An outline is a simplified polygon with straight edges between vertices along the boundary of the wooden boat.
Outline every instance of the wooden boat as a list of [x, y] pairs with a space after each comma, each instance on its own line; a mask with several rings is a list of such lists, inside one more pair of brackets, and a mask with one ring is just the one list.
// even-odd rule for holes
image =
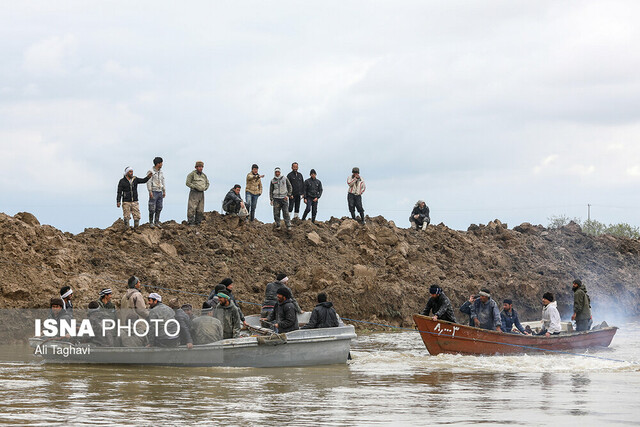
[[435, 321], [430, 317], [415, 314], [413, 318], [425, 345], [430, 354], [435, 355], [444, 353], [483, 355], [554, 352], [560, 352], [597, 347], [609, 347], [618, 327], [605, 327], [600, 329], [581, 332], [574, 332], [547, 337], [543, 336], [533, 336], [492, 331], [439, 320]]
[[[341, 364], [346, 363], [349, 355], [351, 340], [357, 338], [353, 325], [344, 325], [340, 320], [340, 326], [331, 328], [297, 330], [284, 334], [274, 334], [260, 326], [260, 321], [257, 316], [246, 316], [251, 331], [270, 333], [257, 336], [250, 336], [232, 339], [226, 339], [206, 345], [194, 345], [192, 349], [182, 346], [174, 348], [146, 347], [103, 347], [37, 338], [30, 338], [29, 343], [35, 349], [35, 355], [50, 363], [133, 364], [140, 365], [196, 366], [244, 367], [284, 367]], [[303, 325], [308, 319], [309, 313], [298, 315]]]

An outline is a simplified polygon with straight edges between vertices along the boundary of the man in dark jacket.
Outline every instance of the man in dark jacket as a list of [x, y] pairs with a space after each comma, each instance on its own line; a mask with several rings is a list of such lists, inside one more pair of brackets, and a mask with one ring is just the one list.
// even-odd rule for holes
[[70, 286], [63, 286], [60, 290], [60, 298], [63, 303], [63, 307], [64, 311], [68, 314], [70, 318], [74, 318], [73, 310], [72, 297], [73, 291]]
[[235, 305], [238, 310], [241, 322], [246, 326], [245, 316], [244, 315], [239, 304], [236, 299], [233, 290], [234, 285], [231, 278], [224, 278], [220, 283], [226, 287], [223, 291], [225, 293], [230, 297], [231, 302]]
[[427, 303], [425, 308], [421, 314], [428, 317], [430, 311], [433, 312], [432, 320], [441, 320], [456, 323], [454, 312], [450, 301], [447, 296], [443, 293], [442, 288], [434, 284], [430, 287], [429, 292], [431, 296]]
[[429, 209], [426, 204], [423, 200], [417, 200], [419, 201], [415, 204], [409, 219], [412, 228], [418, 230], [425, 230], [428, 225], [430, 224]]
[[299, 214], [300, 206], [300, 200], [304, 193], [304, 178], [302, 174], [298, 172], [298, 163], [294, 162], [291, 166], [292, 170], [287, 176], [288, 179], [292, 186], [292, 197], [290, 201], [288, 209], [290, 213], [295, 210], [294, 217], [292, 218], [298, 218]]
[[327, 295], [324, 293], [319, 293], [317, 297], [318, 304], [315, 307], [312, 312], [309, 320], [306, 325], [300, 329], [326, 328], [339, 326], [337, 315], [332, 303], [327, 301]]
[[226, 214], [238, 215], [241, 209], [245, 207], [245, 205], [241, 197], [239, 196], [241, 188], [240, 184], [235, 184], [233, 188], [229, 190], [225, 197], [223, 201], [223, 209]]
[[471, 304], [473, 304], [475, 300], [479, 296], [475, 295], [470, 295], [469, 300], [462, 304], [459, 309], [463, 314], [467, 314], [469, 317], [469, 326], [475, 326], [473, 319], [471, 317]]
[[146, 178], [142, 179], [134, 176], [132, 167], [125, 168], [124, 177], [119, 181], [117, 189], [117, 207], [120, 208], [122, 200], [123, 217], [126, 229], [130, 228], [129, 227], [130, 216], [133, 216], [134, 222], [134, 228], [138, 227], [140, 219], [137, 185], [145, 183], [152, 177], [152, 172], [149, 171]]
[[[278, 273], [276, 276], [276, 281], [268, 283], [265, 290], [265, 298], [263, 302], [261, 314], [261, 318], [267, 318], [269, 314], [274, 308], [278, 301], [277, 296], [277, 290], [283, 287], [288, 288], [291, 293], [293, 292], [291, 290], [286, 284], [289, 280], [286, 274], [282, 273]], [[291, 299], [297, 312], [300, 313], [302, 312], [295, 298], [291, 297]]]
[[193, 340], [191, 334], [192, 320], [181, 307], [177, 299], [172, 299], [174, 300], [169, 301], [168, 306], [175, 311], [174, 312], [175, 319], [178, 323], [180, 327], [179, 333], [180, 345], [186, 345], [190, 350], [193, 346]]
[[305, 210], [302, 217], [302, 220], [305, 220], [310, 211], [312, 216], [312, 223], [315, 223], [317, 212], [318, 199], [322, 196], [323, 190], [321, 181], [316, 178], [316, 173], [315, 169], [311, 169], [310, 174], [310, 178], [304, 181], [304, 199], [306, 206]]
[[586, 331], [590, 330], [592, 319], [590, 303], [590, 298], [587, 293], [586, 286], [582, 284], [581, 280], [577, 279], [573, 281], [572, 287], [574, 294], [574, 311], [571, 320], [576, 321], [576, 331]]
[[513, 307], [513, 303], [511, 299], [504, 299], [503, 304], [503, 310], [500, 314], [501, 318], [501, 328], [503, 332], [512, 333], [513, 331], [513, 326], [515, 326], [519, 332], [523, 334], [528, 335], [524, 327], [520, 323], [518, 315], [516, 311]]
[[291, 299], [292, 297], [291, 291], [286, 287], [281, 287], [277, 292], [277, 302], [273, 310], [269, 315], [266, 320], [273, 323], [273, 326], [278, 333], [285, 333], [300, 329], [299, 328], [296, 309]]
[[94, 335], [94, 337], [86, 337], [81, 340], [98, 346], [114, 347], [114, 330], [105, 330], [105, 320], [114, 320], [105, 310], [102, 310], [98, 302], [92, 301], [88, 307], [88, 314], [87, 316], [91, 324]]

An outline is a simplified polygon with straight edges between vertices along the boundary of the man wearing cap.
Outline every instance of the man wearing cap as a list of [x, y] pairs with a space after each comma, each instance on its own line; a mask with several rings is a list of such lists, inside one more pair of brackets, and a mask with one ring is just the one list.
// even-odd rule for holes
[[151, 293], [148, 297], [148, 302], [150, 307], [149, 314], [149, 342], [148, 347], [176, 347], [180, 344], [179, 331], [179, 323], [176, 322], [174, 310], [162, 303], [162, 297], [156, 293]]
[[546, 292], [542, 298], [543, 307], [542, 314], [542, 330], [536, 335], [544, 335], [547, 337], [560, 334], [561, 330], [561, 318], [557, 308], [557, 303], [554, 299], [554, 295], [550, 292]]
[[193, 346], [193, 341], [191, 333], [192, 321], [185, 311], [181, 308], [179, 303], [177, 299], [173, 299], [167, 303], [170, 308], [174, 310], [174, 315], [180, 326], [179, 331], [179, 337], [180, 345], [186, 345], [190, 350]]
[[234, 285], [231, 278], [225, 278], [219, 283], [226, 287], [222, 291], [228, 295], [232, 304], [235, 305], [238, 310], [241, 322], [246, 326], [245, 316], [244, 315], [239, 304], [236, 299], [233, 290]]
[[[260, 313], [261, 318], [267, 318], [269, 314], [273, 310], [275, 306], [278, 301], [277, 297], [277, 293], [278, 289], [285, 287], [291, 292], [291, 290], [287, 285], [289, 279], [286, 274], [282, 273], [278, 273], [276, 276], [276, 280], [267, 284], [265, 291], [265, 298], [262, 305], [261, 315]], [[295, 298], [291, 297], [291, 299], [297, 312], [300, 313], [302, 312]]]
[[240, 316], [237, 307], [231, 303], [230, 298], [226, 292], [222, 291], [217, 294], [218, 300], [218, 304], [214, 309], [213, 316], [219, 320], [223, 327], [223, 335], [224, 339], [231, 338], [236, 338], [239, 336], [242, 325], [241, 326]]
[[443, 292], [442, 288], [434, 284], [429, 287], [430, 298], [427, 303], [425, 308], [421, 314], [428, 317], [430, 312], [433, 312], [432, 321], [441, 320], [456, 323], [456, 321], [452, 305], [448, 297]]
[[474, 326], [483, 329], [501, 331], [501, 322], [500, 313], [496, 303], [491, 297], [489, 290], [483, 287], [478, 294], [479, 296], [471, 306], [471, 317], [474, 322]]
[[516, 311], [513, 307], [513, 303], [511, 299], [504, 299], [503, 304], [503, 310], [500, 314], [501, 318], [501, 328], [503, 332], [512, 333], [514, 325], [521, 334], [529, 335], [521, 324], [519, 320], [518, 315]]
[[362, 203], [362, 195], [366, 189], [365, 181], [360, 176], [358, 167], [354, 167], [352, 170], [352, 175], [349, 176], [347, 180], [348, 188], [348, 206], [352, 219], [356, 220], [355, 212], [357, 208], [360, 215], [360, 220], [363, 225], [365, 225], [365, 220], [364, 211]]
[[576, 331], [588, 331], [591, 326], [592, 320], [590, 302], [590, 298], [587, 292], [586, 286], [582, 284], [581, 279], [575, 279], [572, 284], [572, 289], [574, 293], [574, 311], [571, 320], [576, 321]]
[[109, 288], [103, 288], [99, 294], [99, 298], [97, 302], [98, 306], [103, 312], [107, 314], [110, 319], [116, 320], [116, 309], [115, 305], [111, 302], [112, 296], [112, 290]]
[[125, 169], [123, 178], [119, 181], [117, 189], [117, 207], [120, 208], [122, 200], [123, 217], [125, 225], [125, 229], [129, 229], [130, 216], [133, 216], [134, 222], [134, 228], [137, 229], [140, 219], [140, 213], [138, 201], [138, 196], [137, 185], [145, 183], [152, 177], [152, 173], [150, 170], [146, 177], [142, 179], [134, 176], [132, 167], [127, 167]]
[[68, 315], [72, 318], [74, 317], [73, 311], [72, 296], [73, 292], [70, 286], [65, 286], [60, 289], [60, 298], [63, 303], [63, 308]]
[[429, 209], [426, 204], [423, 200], [418, 200], [413, 209], [409, 218], [410, 223], [412, 228], [416, 230], [426, 230], [426, 227], [430, 224]]
[[302, 174], [297, 171], [299, 167], [297, 162], [293, 162], [291, 166], [291, 172], [287, 176], [287, 178], [291, 184], [292, 188], [292, 196], [289, 205], [289, 215], [293, 210], [294, 214], [294, 218], [298, 218], [299, 214], [300, 206], [300, 200], [304, 193], [304, 178]]
[[223, 201], [223, 210], [225, 214], [239, 216], [241, 209], [245, 207], [245, 205], [242, 199], [239, 195], [241, 190], [241, 186], [239, 184], [235, 184], [233, 188], [229, 190], [225, 197]]
[[306, 219], [307, 215], [311, 212], [312, 223], [315, 223], [317, 213], [318, 199], [322, 196], [323, 190], [321, 181], [316, 178], [317, 175], [315, 169], [311, 169], [309, 179], [305, 180], [304, 185], [304, 201], [306, 205], [302, 218], [302, 221]]
[[279, 167], [274, 170], [274, 177], [270, 182], [270, 200], [273, 207], [274, 223], [274, 228], [280, 229], [280, 211], [282, 211], [282, 215], [284, 219], [287, 230], [291, 230], [291, 225], [288, 207], [289, 207], [289, 200], [292, 196], [292, 186], [290, 182], [281, 172]]
[[469, 317], [469, 326], [475, 326], [475, 324], [472, 318], [471, 317], [471, 306], [478, 297], [477, 295], [470, 295], [469, 299], [462, 304], [459, 309], [463, 314], [467, 314]]
[[285, 333], [300, 329], [299, 328], [296, 309], [291, 299], [292, 297], [291, 291], [286, 287], [281, 287], [277, 292], [277, 302], [273, 310], [266, 319], [261, 319], [272, 323], [272, 325], [277, 333]]
[[192, 323], [192, 329], [191, 333], [194, 345], [200, 345], [212, 343], [223, 339], [223, 327], [221, 322], [217, 318], [213, 317], [213, 308], [208, 302], [204, 302], [201, 311], [201, 315], [195, 318]]
[[300, 329], [310, 329], [321, 328], [338, 327], [339, 323], [337, 314], [333, 306], [332, 302], [328, 302], [326, 293], [322, 292], [317, 295], [317, 300], [318, 304], [314, 307], [308, 322]]
[[262, 194], [263, 189], [261, 180], [265, 176], [258, 173], [258, 165], [253, 163], [251, 172], [248, 173], [246, 177], [245, 196], [245, 201], [247, 209], [249, 212], [249, 217], [250, 221], [254, 221], [255, 217], [255, 213], [259, 196]]
[[209, 187], [209, 181], [207, 177], [203, 172], [204, 162], [198, 160], [195, 164], [195, 170], [190, 173], [186, 179], [186, 186], [190, 188], [188, 203], [187, 218], [189, 225], [199, 225], [202, 221], [204, 217], [204, 193]]
[[161, 169], [163, 165], [163, 159], [160, 157], [155, 157], [153, 161], [154, 166], [150, 172], [152, 175], [146, 185], [149, 193], [149, 201], [148, 205], [149, 209], [149, 223], [151, 227], [158, 226], [156, 227], [161, 228], [159, 219], [163, 206], [163, 200], [166, 195], [165, 180]]

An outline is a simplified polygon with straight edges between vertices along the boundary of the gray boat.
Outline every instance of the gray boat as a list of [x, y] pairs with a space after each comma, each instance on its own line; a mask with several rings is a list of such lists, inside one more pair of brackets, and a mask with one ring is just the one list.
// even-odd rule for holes
[[[340, 326], [332, 328], [310, 329], [299, 330], [283, 334], [274, 334], [261, 326], [258, 316], [247, 316], [246, 320], [255, 336], [227, 339], [204, 345], [194, 345], [192, 349], [182, 346], [175, 348], [145, 347], [104, 347], [35, 338], [29, 340], [30, 345], [36, 349], [34, 354], [48, 363], [128, 364], [139, 365], [201, 366], [240, 367], [284, 367], [341, 364], [345, 364], [349, 356], [351, 340], [356, 338], [355, 328], [340, 321]], [[299, 321], [302, 325], [307, 321], [310, 313], [299, 314]]]

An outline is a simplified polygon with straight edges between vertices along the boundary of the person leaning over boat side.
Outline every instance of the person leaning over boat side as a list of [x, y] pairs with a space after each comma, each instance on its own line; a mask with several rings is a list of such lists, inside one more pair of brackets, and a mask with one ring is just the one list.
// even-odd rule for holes
[[70, 286], [65, 286], [60, 289], [60, 297], [63, 302], [63, 308], [68, 315], [72, 318], [74, 317], [73, 310], [72, 297], [73, 291]]
[[332, 302], [328, 302], [326, 293], [319, 293], [317, 296], [317, 300], [318, 304], [314, 307], [309, 320], [301, 329], [310, 329], [321, 328], [338, 327], [339, 325], [337, 314], [333, 306]]
[[290, 289], [286, 287], [280, 287], [277, 292], [277, 297], [278, 301], [273, 310], [266, 319], [261, 319], [272, 323], [277, 333], [285, 333], [300, 329], [299, 328], [296, 309], [292, 301], [292, 295]]
[[278, 166], [274, 171], [274, 177], [270, 182], [270, 188], [269, 192], [270, 198], [270, 202], [273, 207], [274, 225], [274, 229], [280, 229], [280, 211], [282, 214], [287, 230], [291, 230], [291, 225], [289, 211], [289, 198], [293, 197], [292, 194], [292, 186], [289, 180], [285, 176], [281, 174], [281, 170]]
[[240, 316], [237, 307], [231, 303], [230, 297], [223, 291], [217, 294], [219, 300], [218, 304], [214, 309], [213, 316], [221, 322], [223, 326], [223, 335], [224, 339], [231, 338], [236, 338], [239, 336], [242, 325], [240, 320]]
[[[288, 289], [293, 294], [290, 288], [286, 285], [289, 279], [285, 273], [277, 273], [275, 282], [271, 282], [266, 285], [265, 294], [265, 298], [262, 305], [262, 309], [260, 315], [261, 318], [267, 318], [270, 312], [271, 312], [278, 301], [277, 296], [277, 292], [279, 288], [284, 287]], [[299, 305], [292, 295], [291, 299], [298, 314], [302, 312]]]
[[304, 194], [304, 178], [302, 174], [297, 171], [299, 167], [297, 162], [293, 162], [291, 166], [292, 171], [287, 175], [287, 179], [288, 179], [292, 186], [292, 196], [289, 203], [289, 213], [294, 212], [294, 218], [298, 218], [300, 209], [300, 201]]
[[201, 345], [223, 340], [223, 328], [222, 324], [218, 319], [213, 317], [213, 307], [208, 302], [204, 302], [201, 311], [201, 315], [193, 319], [191, 333], [194, 345]]
[[352, 219], [356, 220], [355, 212], [357, 208], [360, 215], [360, 221], [362, 225], [365, 225], [365, 217], [362, 202], [362, 195], [366, 189], [365, 181], [360, 176], [358, 167], [354, 167], [352, 170], [352, 174], [347, 178], [348, 190], [348, 206]]
[[167, 322], [171, 320], [176, 320], [174, 310], [162, 303], [162, 297], [156, 293], [150, 293], [148, 299], [150, 308], [149, 313], [149, 343], [146, 347], [163, 347], [170, 348], [177, 347], [180, 342], [178, 327], [175, 322]]
[[513, 307], [513, 303], [511, 299], [503, 299], [503, 310], [500, 314], [501, 320], [501, 328], [503, 332], [513, 333], [513, 326], [515, 326], [519, 332], [523, 334], [528, 335], [524, 328], [520, 323], [518, 315], [516, 311]]
[[94, 335], [93, 337], [87, 337], [81, 340], [83, 341], [97, 346], [114, 347], [114, 337], [113, 330], [104, 330], [104, 320], [113, 320], [112, 318], [106, 310], [102, 309], [97, 301], [91, 301], [88, 306], [88, 311], [87, 318], [89, 319]]
[[233, 292], [233, 288], [234, 286], [232, 278], [225, 278], [219, 283], [225, 286], [223, 292], [227, 294], [230, 298], [231, 303], [235, 305], [238, 311], [241, 321], [243, 325], [247, 326], [244, 315], [241, 308], [239, 303], [237, 301]]
[[133, 175], [133, 170], [130, 166], [125, 169], [123, 178], [119, 182], [117, 188], [117, 206], [119, 209], [122, 200], [123, 219], [125, 226], [125, 230], [129, 228], [130, 217], [133, 216], [135, 230], [139, 225], [140, 215], [137, 186], [140, 184], [146, 183], [152, 176], [152, 172], [150, 170], [145, 178], [138, 178]]
[[100, 309], [107, 313], [109, 318], [116, 321], [116, 308], [112, 301], [111, 303], [112, 295], [112, 289], [108, 288], [101, 289], [97, 303]]
[[433, 312], [432, 321], [441, 320], [456, 323], [456, 321], [452, 305], [448, 297], [443, 293], [442, 288], [434, 284], [430, 286], [429, 290], [430, 296], [425, 308], [421, 314], [428, 317], [431, 311]]
[[154, 227], [162, 228], [160, 224], [160, 214], [163, 208], [163, 200], [166, 196], [165, 180], [161, 169], [163, 165], [163, 160], [160, 156], [153, 159], [154, 167], [148, 172], [152, 174], [151, 179], [146, 183], [149, 194], [149, 200], [148, 204], [149, 216], [149, 223], [150, 227]]
[[192, 324], [192, 322], [188, 315], [180, 307], [180, 305], [177, 299], [172, 299], [174, 300], [169, 301], [167, 305], [174, 310], [174, 315], [180, 326], [179, 331], [179, 335], [180, 345], [186, 345], [190, 350], [193, 346], [193, 340], [190, 332]]
[[574, 293], [574, 306], [572, 318], [570, 319], [576, 321], [576, 331], [586, 331], [590, 330], [592, 319], [590, 303], [590, 298], [587, 292], [586, 286], [582, 284], [581, 280], [575, 279], [572, 284], [572, 289]]
[[478, 297], [478, 295], [472, 295], [474, 294], [470, 295], [469, 300], [464, 302], [460, 307], [459, 309], [463, 314], [467, 314], [469, 317], [469, 326], [475, 326], [475, 324], [471, 316], [471, 306]]
[[261, 180], [265, 176], [258, 173], [259, 166], [253, 163], [251, 172], [248, 173], [246, 178], [245, 193], [245, 202], [249, 215], [249, 221], [255, 221], [255, 215], [258, 199], [262, 193], [263, 189]]
[[322, 196], [323, 190], [321, 181], [316, 178], [317, 175], [315, 169], [311, 169], [310, 174], [310, 178], [304, 181], [304, 199], [306, 207], [303, 213], [302, 220], [306, 219], [307, 215], [311, 212], [311, 221], [315, 224], [317, 212], [318, 200]]
[[483, 329], [501, 331], [501, 322], [500, 313], [497, 304], [491, 297], [489, 290], [483, 287], [478, 294], [479, 298], [475, 300], [473, 304], [471, 304], [471, 317], [474, 322], [474, 326]]
[[554, 295], [550, 292], [546, 292], [542, 298], [543, 307], [542, 312], [542, 330], [536, 335], [544, 335], [548, 337], [552, 335], [558, 335], [561, 331], [561, 318], [557, 308], [557, 303], [554, 299]]
[[423, 200], [418, 200], [413, 209], [409, 218], [411, 224], [411, 228], [417, 230], [426, 230], [427, 226], [430, 224], [429, 209], [426, 204]]
[[204, 218], [204, 193], [209, 187], [210, 183], [206, 175], [202, 172], [204, 167], [204, 162], [198, 160], [195, 164], [195, 170], [188, 174], [186, 181], [186, 186], [190, 188], [188, 202], [187, 217], [188, 225], [192, 226], [200, 224]]

